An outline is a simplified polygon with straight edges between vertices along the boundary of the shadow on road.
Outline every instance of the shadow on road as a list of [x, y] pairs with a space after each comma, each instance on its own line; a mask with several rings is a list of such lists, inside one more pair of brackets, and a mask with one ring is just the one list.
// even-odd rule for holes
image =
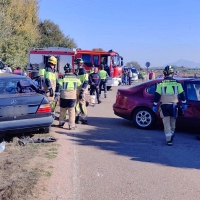
[[[184, 168], [191, 168], [200, 169], [200, 161], [199, 157], [200, 147], [200, 141], [195, 140], [195, 133], [181, 132], [177, 132], [176, 136], [172, 147], [166, 146], [164, 134], [162, 127], [160, 127], [154, 130], [143, 130], [137, 129], [132, 126], [131, 122], [118, 118], [112, 118], [90, 117], [89, 120], [89, 125], [93, 126], [91, 131], [86, 125], [86, 131], [78, 133], [78, 131], [73, 132], [61, 130], [57, 133], [62, 134], [66, 134], [74, 139], [70, 139], [75, 142], [79, 145], [85, 145], [94, 147], [103, 150], [112, 152], [119, 155], [130, 157], [131, 160], [144, 162], [155, 163], [170, 166]], [[80, 127], [85, 125], [79, 125]]]

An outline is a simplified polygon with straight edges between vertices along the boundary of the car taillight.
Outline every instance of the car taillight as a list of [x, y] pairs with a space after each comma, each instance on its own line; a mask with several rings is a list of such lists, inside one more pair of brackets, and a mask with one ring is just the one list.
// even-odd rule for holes
[[50, 104], [42, 104], [37, 111], [37, 113], [50, 113], [51, 112], [51, 108]]

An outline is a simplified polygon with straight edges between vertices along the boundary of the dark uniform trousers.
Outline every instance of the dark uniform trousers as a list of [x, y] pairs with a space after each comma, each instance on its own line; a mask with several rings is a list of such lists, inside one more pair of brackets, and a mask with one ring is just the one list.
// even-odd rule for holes
[[90, 87], [90, 95], [95, 95], [95, 91], [96, 93], [97, 99], [99, 102], [99, 88], [96, 87], [98, 86], [92, 85]]
[[99, 90], [99, 94], [101, 94], [102, 86], [103, 86], [104, 91], [104, 95], [108, 94], [107, 93], [107, 89], [106, 80], [102, 80], [102, 78], [100, 83]]

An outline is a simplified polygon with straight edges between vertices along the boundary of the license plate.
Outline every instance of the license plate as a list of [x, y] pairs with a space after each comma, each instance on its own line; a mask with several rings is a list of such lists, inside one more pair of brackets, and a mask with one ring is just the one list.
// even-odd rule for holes
[[14, 117], [26, 115], [28, 114], [28, 106], [24, 105], [17, 105], [15, 106], [11, 106], [1, 107], [0, 110], [0, 116], [3, 117]]

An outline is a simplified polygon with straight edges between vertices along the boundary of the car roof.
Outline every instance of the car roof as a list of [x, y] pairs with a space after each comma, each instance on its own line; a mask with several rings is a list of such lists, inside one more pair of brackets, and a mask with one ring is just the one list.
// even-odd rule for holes
[[24, 78], [22, 79], [26, 78], [26, 76], [18, 75], [18, 74], [4, 73], [0, 73], [0, 79], [16, 78], [21, 79]]
[[[139, 86], [145, 85], [143, 86], [148, 85], [151, 83], [158, 83], [162, 81], [164, 79], [153, 79], [155, 80], [150, 80], [142, 82], [139, 83], [131, 87], [132, 88]], [[184, 78], [178, 77], [174, 79], [177, 80], [181, 82], [188, 81], [200, 81], [200, 79], [194, 78]]]

